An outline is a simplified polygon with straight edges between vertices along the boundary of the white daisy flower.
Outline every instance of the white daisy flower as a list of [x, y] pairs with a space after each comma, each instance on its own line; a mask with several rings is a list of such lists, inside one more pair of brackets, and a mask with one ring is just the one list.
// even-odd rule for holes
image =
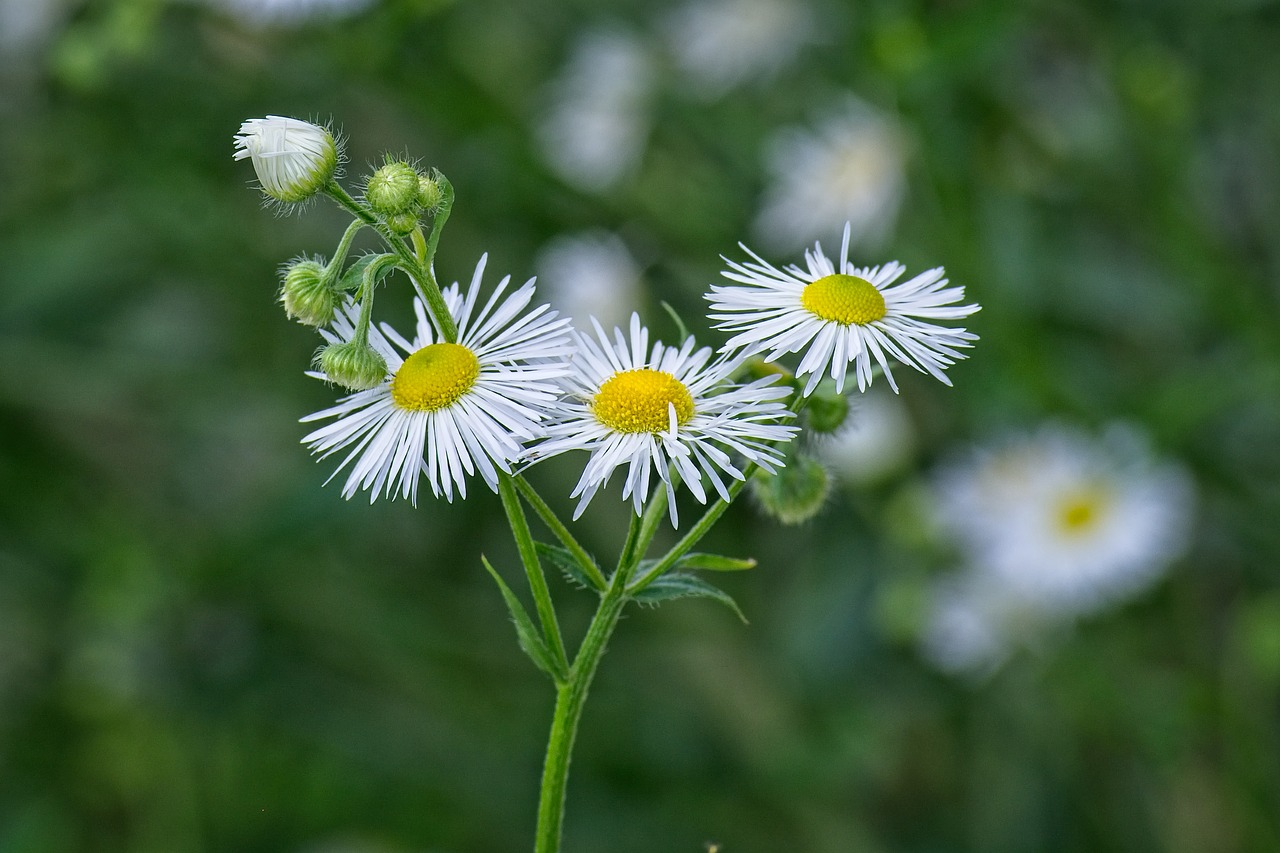
[[693, 0], [674, 11], [665, 22], [667, 38], [678, 67], [700, 93], [710, 97], [719, 96], [747, 80], [769, 77], [791, 61], [810, 37], [813, 29], [812, 16], [807, 4], [793, 0]]
[[566, 181], [584, 190], [601, 191], [615, 184], [636, 166], [643, 151], [649, 128], [647, 106], [654, 75], [652, 63], [643, 45], [634, 37], [614, 30], [589, 32], [577, 46], [565, 69], [549, 88], [550, 107], [539, 117], [538, 136], [544, 158], [552, 169]]
[[535, 263], [543, 293], [576, 324], [587, 325], [593, 316], [607, 326], [623, 324], [641, 298], [640, 269], [624, 242], [616, 235], [605, 231], [589, 231], [559, 236], [546, 245], [539, 253]]
[[[544, 435], [543, 423], [560, 392], [557, 381], [569, 371], [564, 361], [573, 351], [566, 319], [561, 319], [545, 304], [526, 312], [535, 292], [533, 279], [503, 298], [511, 277], [506, 276], [481, 309], [476, 308], [487, 255], [480, 259], [465, 296], [456, 282], [442, 293], [458, 329], [458, 342], [446, 342], [420, 299], [415, 299], [416, 333], [410, 342], [385, 324], [369, 330], [368, 342], [387, 362], [387, 377], [379, 387], [349, 395], [333, 407], [303, 418], [303, 422], [337, 418], [301, 440], [323, 458], [349, 447], [353, 448], [333, 475], [352, 464], [342, 495], [348, 499], [361, 489], [369, 489], [371, 502], [382, 492], [391, 497], [394, 491], [416, 503], [419, 474], [425, 474], [434, 495], [452, 500], [454, 488], [465, 499], [467, 477], [477, 473], [492, 490], [497, 490], [498, 472], [508, 473], [523, 451], [523, 443]], [[331, 343], [352, 340], [359, 310], [350, 300], [323, 335]]]
[[923, 655], [937, 668], [946, 672], [960, 674], [965, 673], [980, 677], [990, 675], [1007, 659], [1013, 649], [1011, 636], [1013, 601], [1000, 587], [972, 574], [962, 574], [942, 581], [932, 589], [920, 643]]
[[977, 336], [964, 330], [940, 326], [928, 321], [962, 319], [980, 310], [977, 304], [955, 305], [965, 296], [963, 287], [949, 287], [942, 267], [926, 271], [901, 284], [893, 284], [905, 270], [896, 260], [883, 266], [857, 268], [848, 259], [850, 226], [846, 223], [838, 267], [823, 252], [820, 244], [805, 252], [806, 268], [791, 265], [780, 270], [743, 246], [755, 261], [743, 264], [725, 258], [730, 268], [721, 275], [743, 286], [713, 286], [707, 297], [719, 328], [736, 333], [722, 350], [746, 349], [746, 355], [768, 351], [767, 362], [807, 348], [796, 371], [797, 376], [810, 375], [803, 394], [810, 394], [827, 371], [842, 391], [848, 366], [854, 364], [860, 392], [872, 382], [873, 361], [881, 367], [893, 391], [898, 389], [889, 366], [889, 357], [951, 385], [943, 370], [966, 356], [957, 349], [970, 347]]
[[548, 439], [533, 451], [539, 458], [581, 448], [591, 454], [571, 497], [581, 498], [574, 517], [578, 517], [619, 466], [629, 466], [622, 497], [631, 499], [636, 513], [642, 514], [654, 470], [666, 487], [672, 525], [678, 522], [670, 465], [699, 502], [707, 503], [704, 475], [722, 498], [730, 498], [722, 474], [739, 481], [745, 478], [730, 456], [732, 452], [772, 472], [782, 465], [783, 454], [772, 445], [792, 439], [798, 429], [777, 422], [792, 416], [782, 401], [791, 393], [787, 387], [773, 385], [774, 376], [739, 387], [730, 380], [740, 361], [722, 358], [713, 361], [710, 347], [697, 348], [691, 336], [679, 348], [656, 343], [649, 350], [649, 333], [635, 313], [631, 316], [629, 341], [619, 328], [612, 343], [598, 322], [593, 321], [599, 342], [577, 334], [578, 351], [567, 383], [569, 394], [555, 423], [548, 428]]
[[1145, 442], [1129, 428], [1111, 427], [1099, 439], [1059, 425], [1049, 425], [1032, 434], [977, 453], [942, 470], [934, 490], [937, 517], [942, 529], [960, 545], [973, 571], [993, 578], [1004, 593], [1048, 614], [1072, 616], [1091, 612], [1133, 595], [1150, 585], [1188, 545], [1193, 490], [1188, 477], [1180, 467], [1154, 460]]
[[234, 138], [236, 149], [234, 160], [250, 158], [264, 193], [278, 201], [286, 203], [300, 202], [322, 190], [333, 177], [339, 164], [340, 154], [336, 140], [328, 129], [305, 121], [279, 116], [245, 120]]
[[842, 106], [817, 129], [784, 128], [769, 143], [767, 165], [772, 175], [754, 230], [760, 242], [779, 251], [793, 249], [815, 240], [833, 238], [844, 221], [852, 223], [855, 242], [861, 248], [875, 248], [890, 234], [905, 190], [905, 165], [909, 148], [907, 135], [897, 122], [850, 95]]

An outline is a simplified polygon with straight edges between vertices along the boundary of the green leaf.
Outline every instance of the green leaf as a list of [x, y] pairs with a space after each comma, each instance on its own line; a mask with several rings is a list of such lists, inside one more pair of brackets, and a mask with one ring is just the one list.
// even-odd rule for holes
[[481, 559], [486, 569], [496, 582], [507, 605], [516, 628], [520, 647], [536, 665], [559, 683], [567, 680], [567, 673], [558, 668], [547, 646], [522, 604], [483, 555]]
[[[350, 265], [339, 280], [339, 289], [347, 291], [357, 291], [362, 284], [365, 272], [369, 265], [382, 258], [394, 258], [394, 255], [372, 253], [363, 255]], [[378, 277], [380, 281], [391, 271], [391, 265], [385, 265], [379, 272]]]
[[713, 599], [723, 604], [734, 612], [745, 625], [748, 621], [737, 604], [728, 594], [693, 575], [677, 572], [670, 572], [659, 577], [645, 588], [634, 595], [634, 599], [641, 604], [654, 605], [667, 600], [696, 597]]
[[560, 570], [568, 581], [579, 588], [603, 591], [602, 587], [597, 586], [568, 549], [542, 542], [536, 542], [535, 545], [538, 555]]
[[679, 559], [672, 568], [681, 569], [716, 571], [740, 571], [752, 569], [757, 566], [757, 561], [753, 558], [733, 558], [721, 555], [706, 553], [690, 553]]

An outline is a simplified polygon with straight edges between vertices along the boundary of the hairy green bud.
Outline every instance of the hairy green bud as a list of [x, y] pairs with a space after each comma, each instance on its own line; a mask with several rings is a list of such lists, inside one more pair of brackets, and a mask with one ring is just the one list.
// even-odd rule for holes
[[808, 400], [805, 409], [810, 427], [817, 433], [828, 434], [835, 432], [845, 423], [850, 407], [848, 398], [843, 393], [837, 393], [831, 383], [823, 382]]
[[419, 203], [423, 209], [430, 211], [435, 209], [440, 203], [443, 197], [443, 192], [438, 182], [429, 176], [419, 176]]
[[386, 379], [387, 367], [384, 357], [367, 344], [355, 341], [327, 345], [318, 354], [317, 361], [320, 368], [330, 381], [354, 391], [367, 390], [376, 387]]
[[800, 524], [814, 517], [822, 509], [830, 490], [830, 478], [822, 465], [807, 455], [795, 453], [787, 461], [787, 465], [774, 475], [762, 470], [752, 476], [750, 484], [752, 494], [761, 508], [784, 524], [791, 525]]
[[386, 223], [389, 229], [394, 233], [401, 236], [410, 234], [418, 224], [420, 218], [416, 212], [407, 212], [386, 216]]
[[418, 172], [408, 163], [401, 161], [390, 161], [376, 171], [369, 178], [366, 186], [365, 199], [374, 212], [384, 217], [388, 217], [417, 211], [419, 205], [420, 182]]
[[305, 258], [293, 261], [283, 270], [280, 300], [290, 318], [306, 325], [318, 327], [327, 324], [332, 320], [340, 298], [333, 282], [325, 275], [326, 269], [318, 260]]

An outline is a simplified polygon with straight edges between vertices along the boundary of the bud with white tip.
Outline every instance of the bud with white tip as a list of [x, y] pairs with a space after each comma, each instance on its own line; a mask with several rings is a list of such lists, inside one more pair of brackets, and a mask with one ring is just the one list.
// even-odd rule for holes
[[235, 138], [235, 160], [250, 158], [263, 191], [272, 198], [283, 203], [300, 203], [320, 191], [334, 178], [341, 158], [338, 144], [331, 132], [326, 128], [296, 119], [277, 116], [245, 120]]

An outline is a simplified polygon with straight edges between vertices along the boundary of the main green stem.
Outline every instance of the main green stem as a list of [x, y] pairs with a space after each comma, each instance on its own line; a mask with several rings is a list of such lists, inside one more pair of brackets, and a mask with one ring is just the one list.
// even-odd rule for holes
[[559, 853], [570, 760], [583, 707], [600, 660], [629, 598], [625, 590], [639, 560], [635, 547], [639, 532], [639, 518], [633, 515], [631, 527], [618, 569], [614, 573], [587, 630], [586, 635], [569, 672], [569, 677], [558, 689], [543, 775], [536, 833], [535, 853]]

